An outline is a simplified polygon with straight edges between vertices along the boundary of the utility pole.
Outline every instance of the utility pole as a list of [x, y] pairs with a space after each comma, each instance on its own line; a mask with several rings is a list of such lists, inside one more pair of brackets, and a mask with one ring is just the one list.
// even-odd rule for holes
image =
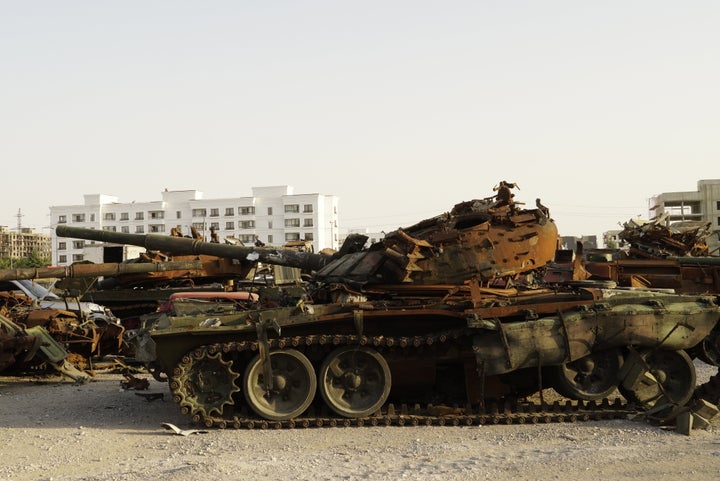
[[21, 213], [21, 209], [19, 207], [18, 212], [15, 217], [17, 217], [17, 229], [18, 233], [21, 233], [22, 231], [22, 220], [21, 220], [24, 215]]

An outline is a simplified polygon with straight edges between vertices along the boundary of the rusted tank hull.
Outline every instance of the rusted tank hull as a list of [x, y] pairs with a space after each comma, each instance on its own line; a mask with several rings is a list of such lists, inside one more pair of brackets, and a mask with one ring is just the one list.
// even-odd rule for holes
[[[575, 306], [571, 308], [567, 293], [557, 295], [556, 302], [551, 302], [546, 293], [541, 294], [537, 305], [525, 297], [507, 298], [502, 318], [495, 317], [498, 308], [448, 309], [447, 305], [401, 306], [385, 305], [383, 310], [368, 304], [328, 304], [313, 306], [306, 311], [296, 308], [251, 311], [222, 321], [219, 326], [211, 328], [183, 323], [183, 318], [173, 318], [174, 329], [159, 329], [152, 332], [156, 362], [171, 378], [171, 387], [182, 407], [201, 416], [221, 415], [230, 418], [245, 405], [233, 388], [225, 393], [229, 404], [207, 410], [181, 387], [196, 375], [196, 370], [219, 369], [236, 384], [258, 353], [292, 350], [307, 358], [317, 373], [341, 349], [368, 349], [383, 356], [393, 383], [387, 399], [399, 402], [426, 402], [430, 399], [447, 404], [482, 403], [486, 400], [527, 394], [552, 386], [552, 380], [543, 381], [536, 376], [538, 369], [568, 364], [596, 353], [617, 349], [678, 351], [691, 348], [701, 342], [719, 322], [720, 310], [712, 297], [688, 296], [620, 290], [583, 290], [575, 292]], [[539, 306], [550, 314], [533, 315]]]

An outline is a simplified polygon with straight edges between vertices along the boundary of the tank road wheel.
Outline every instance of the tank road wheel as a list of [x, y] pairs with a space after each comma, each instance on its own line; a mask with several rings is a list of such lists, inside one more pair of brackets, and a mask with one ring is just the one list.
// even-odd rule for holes
[[191, 413], [200, 413], [204, 416], [215, 414], [221, 415], [225, 406], [235, 404], [232, 396], [240, 390], [234, 383], [241, 376], [232, 370], [233, 360], [224, 361], [219, 353], [212, 355], [206, 355], [199, 358], [193, 355], [189, 355], [190, 363], [180, 365], [180, 373], [172, 380], [177, 383], [181, 397], [180, 406], [188, 408]]
[[291, 349], [274, 351], [270, 353], [270, 365], [272, 373], [272, 388], [268, 389], [265, 379], [263, 362], [259, 354], [250, 362], [245, 371], [243, 385], [246, 400], [252, 410], [262, 417], [269, 420], [287, 420], [301, 415], [311, 404], [315, 395], [317, 384], [317, 379], [311, 362], [299, 351]]
[[[629, 372], [620, 387], [623, 395], [629, 401], [636, 403], [646, 410], [656, 407], [660, 410], [654, 414], [658, 417], [670, 415], [675, 408], [683, 406], [690, 400], [695, 390], [696, 378], [695, 368], [691, 358], [685, 351], [659, 350], [655, 351], [647, 351], [640, 353], [641, 360], [634, 360], [632, 353], [625, 362], [642, 367], [635, 369], [631, 366], [623, 371]], [[667, 409], [661, 409], [663, 405], [668, 405]]]
[[321, 367], [319, 373], [319, 387], [322, 397], [328, 406], [339, 415], [350, 418], [368, 416], [380, 409], [388, 397], [391, 386], [391, 374], [387, 363], [381, 354], [371, 348], [352, 346], [347, 346], [335, 350], [328, 355]]
[[597, 351], [577, 360], [557, 366], [552, 366], [553, 387], [561, 394], [572, 399], [583, 400], [598, 400], [606, 397], [616, 389], [619, 380], [618, 376], [623, 360], [621, 352], [615, 348], [610, 350]]

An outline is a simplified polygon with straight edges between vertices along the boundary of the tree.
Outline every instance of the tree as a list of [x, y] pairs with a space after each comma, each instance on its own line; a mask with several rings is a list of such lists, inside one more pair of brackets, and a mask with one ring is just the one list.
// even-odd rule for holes
[[0, 269], [21, 268], [27, 268], [44, 267], [50, 264], [51, 260], [48, 258], [41, 258], [35, 250], [29, 257], [14, 258], [0, 258]]

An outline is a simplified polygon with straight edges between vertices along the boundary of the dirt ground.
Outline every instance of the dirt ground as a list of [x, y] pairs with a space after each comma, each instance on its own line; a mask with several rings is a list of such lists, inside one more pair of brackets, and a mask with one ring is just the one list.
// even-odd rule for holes
[[[75, 385], [58, 377], [38, 378], [0, 377], [0, 438], [3, 446], [0, 457], [0, 481], [73, 480], [120, 481], [146, 479], [189, 480], [249, 479], [278, 480], [484, 480], [504, 481], [515, 480], [670, 480], [717, 481], [720, 471], [720, 422], [716, 419], [708, 430], [694, 430], [689, 437], [635, 420], [594, 421], [571, 424], [506, 425], [462, 427], [377, 427], [276, 430], [216, 430], [180, 437], [160, 425], [168, 422], [184, 429], [197, 429], [169, 398], [167, 386], [150, 379], [150, 392], [165, 393], [165, 400], [149, 402], [134, 391], [121, 389], [121, 374], [101, 374], [88, 384]], [[705, 379], [712, 373], [705, 368]]]

